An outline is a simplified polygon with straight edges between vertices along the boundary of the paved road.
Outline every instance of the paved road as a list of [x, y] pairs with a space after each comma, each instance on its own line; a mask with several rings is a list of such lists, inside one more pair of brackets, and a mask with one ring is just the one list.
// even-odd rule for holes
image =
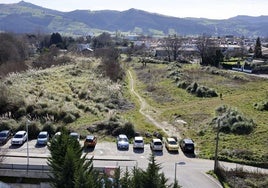
[[[190, 158], [186, 157], [180, 150], [179, 153], [170, 153], [164, 148], [163, 152], [156, 152], [155, 154], [157, 162], [161, 164], [162, 170], [169, 179], [169, 183], [173, 183], [175, 176], [175, 166], [177, 171], [177, 175], [176, 177], [181, 186], [189, 188], [194, 187], [214, 188], [221, 187], [217, 182], [207, 175], [205, 172], [212, 169], [213, 165], [213, 162], [208, 160], [202, 160], [202, 162], [198, 159]], [[129, 170], [130, 169], [135, 166], [145, 169], [148, 164], [148, 159], [151, 153], [151, 149], [147, 143], [144, 150], [133, 150], [132, 146], [131, 144], [129, 150], [118, 150], [115, 143], [107, 142], [98, 143], [94, 150], [85, 150], [89, 158], [94, 156], [94, 167], [120, 166], [124, 170], [127, 166]], [[3, 163], [20, 164], [27, 164], [27, 146], [26, 142], [22, 147], [15, 147], [11, 146], [10, 141], [5, 145], [0, 147], [0, 151], [9, 156], [18, 156], [16, 157], [6, 157]], [[46, 165], [46, 161], [45, 157], [49, 156], [49, 152], [46, 147], [37, 147], [35, 144], [37, 140], [32, 140], [28, 142], [29, 156], [29, 164], [33, 164]], [[174, 165], [179, 162], [183, 162], [183, 165]], [[83, 141], [80, 143], [83, 144]], [[41, 157], [43, 158], [36, 158]]]
[[[179, 184], [186, 188], [217, 188], [222, 186], [214, 179], [205, 173], [213, 169], [214, 161], [188, 157], [185, 156], [181, 150], [177, 153], [170, 153], [164, 148], [163, 152], [158, 152], [154, 153], [156, 157], [157, 162], [161, 164], [162, 170], [167, 178], [169, 178], [169, 183], [173, 183], [175, 176], [175, 166], [176, 168], [176, 178], [179, 182]], [[147, 143], [144, 150], [133, 150], [131, 143], [129, 150], [118, 150], [115, 143], [109, 142], [99, 142], [94, 150], [85, 150], [89, 158], [94, 157], [94, 167], [120, 166], [124, 170], [127, 166], [130, 170], [133, 166], [138, 166], [139, 168], [146, 169], [148, 164], [148, 159], [152, 151]], [[15, 147], [11, 146], [9, 141], [8, 143], [0, 147], [1, 154], [5, 154], [7, 156], [16, 156], [14, 157], [6, 157], [3, 163], [18, 164], [27, 164], [27, 143], [20, 147]], [[36, 140], [31, 140], [28, 145], [29, 153], [29, 165], [46, 165], [46, 157], [50, 155], [47, 147], [36, 147]], [[220, 162], [227, 168], [235, 168], [238, 166], [233, 163]], [[248, 170], [257, 170], [254, 167], [242, 166]], [[258, 169], [258, 171], [262, 171], [268, 173], [268, 169]], [[80, 141], [82, 146], [83, 141]]]

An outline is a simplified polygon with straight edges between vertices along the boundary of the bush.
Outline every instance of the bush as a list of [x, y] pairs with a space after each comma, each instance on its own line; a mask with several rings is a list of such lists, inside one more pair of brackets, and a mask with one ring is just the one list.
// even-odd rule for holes
[[177, 87], [179, 88], [186, 89], [190, 84], [186, 81], [179, 81], [181, 82], [177, 82]]
[[18, 119], [23, 116], [27, 114], [27, 111], [25, 107], [20, 107], [15, 113], [14, 111], [14, 116], [17, 120]]
[[34, 121], [30, 123], [29, 122], [28, 129], [28, 135], [29, 139], [36, 139], [40, 131], [40, 128], [38, 128], [42, 125], [38, 122]]
[[263, 102], [256, 103], [254, 104], [254, 108], [259, 111], [268, 111], [268, 101], [261, 101]]
[[133, 138], [135, 134], [134, 125], [132, 123], [128, 122], [126, 123], [125, 124], [123, 128], [124, 133], [130, 138]]
[[218, 117], [213, 119], [211, 123], [215, 125], [215, 129], [218, 125], [218, 121], [221, 121], [220, 127], [220, 131], [225, 133], [244, 134], [248, 134], [252, 132], [256, 126], [252, 119], [247, 119], [247, 118], [242, 116], [239, 112], [226, 106], [221, 106], [216, 109], [216, 113], [220, 116]]
[[235, 133], [236, 134], [247, 134], [251, 133], [254, 128], [254, 124], [253, 124], [249, 122], [243, 122], [242, 121], [234, 123], [232, 127], [231, 128], [231, 132]]
[[70, 123], [74, 122], [76, 119], [76, 118], [73, 114], [69, 113], [67, 113], [62, 120], [63, 122], [67, 124]]
[[9, 130], [9, 129], [13, 131], [14, 132], [16, 127], [18, 127], [18, 124], [16, 120], [12, 119], [8, 119], [6, 120], [1, 120], [0, 123], [0, 130]]
[[47, 131], [49, 134], [51, 136], [55, 134], [55, 126], [50, 122], [46, 122], [44, 126], [43, 127], [42, 131]]

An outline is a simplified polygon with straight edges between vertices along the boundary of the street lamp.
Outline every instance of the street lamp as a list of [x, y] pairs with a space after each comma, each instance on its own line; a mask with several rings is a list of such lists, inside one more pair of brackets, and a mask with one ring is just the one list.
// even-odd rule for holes
[[28, 127], [31, 122], [31, 121], [27, 119], [26, 124], [27, 140], [27, 170], [28, 172], [29, 162], [29, 152], [28, 139], [28, 134], [29, 136], [28, 131]]
[[185, 165], [187, 163], [183, 162], [176, 162], [175, 165], [175, 181], [176, 183], [177, 170], [177, 165]]

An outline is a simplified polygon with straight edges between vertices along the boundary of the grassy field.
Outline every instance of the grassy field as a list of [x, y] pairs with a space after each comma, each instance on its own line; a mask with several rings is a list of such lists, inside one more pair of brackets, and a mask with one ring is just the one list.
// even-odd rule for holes
[[[242, 135], [220, 133], [220, 140], [219, 149], [221, 159], [236, 161], [252, 164], [260, 162], [264, 163], [268, 161], [268, 141], [267, 133], [268, 111], [257, 111], [253, 105], [268, 98], [268, 84], [267, 80], [244, 74], [201, 67], [197, 65], [181, 65], [175, 68], [165, 64], [148, 64], [145, 68], [135, 60], [125, 63], [125, 67], [131, 71], [136, 84], [135, 90], [144, 98], [149, 105], [156, 109], [158, 113], [152, 114], [158, 122], [167, 122], [175, 126], [178, 131], [177, 136], [182, 138], [189, 137], [195, 141], [197, 156], [204, 158], [212, 158], [214, 154], [216, 134], [211, 123], [215, 115], [215, 110], [220, 106], [225, 105], [236, 110], [244, 116], [254, 121], [256, 125], [255, 129], [250, 134]], [[32, 70], [19, 74], [12, 74], [3, 80], [10, 92], [10, 96], [13, 101], [21, 100], [23, 104], [19, 110], [22, 115], [14, 121], [10, 121], [16, 126], [25, 126], [25, 118], [27, 114], [32, 114], [33, 122], [36, 122], [40, 130], [49, 123], [56, 127], [65, 126], [70, 130], [79, 132], [83, 136], [90, 134], [88, 129], [101, 122], [104, 129], [96, 130], [101, 140], [113, 140], [114, 136], [109, 136], [119, 123], [129, 122], [133, 124], [136, 132], [145, 133], [161, 132], [139, 112], [140, 107], [136, 97], [130, 91], [129, 78], [128, 73], [123, 83], [113, 83], [108, 79], [103, 77], [99, 68], [100, 60], [88, 58], [80, 58], [74, 57], [73, 63], [62, 66], [57, 66], [42, 70]], [[189, 93], [184, 89], [177, 87], [174, 77], [169, 76], [175, 72], [176, 79], [197, 83], [213, 89], [223, 97], [201, 98]], [[112, 122], [112, 126], [106, 123], [111, 120], [119, 119], [117, 123]], [[184, 120], [188, 124], [180, 124], [177, 120]], [[8, 120], [4, 119], [0, 120], [0, 124]]]
[[[215, 147], [215, 138], [216, 134], [210, 123], [215, 116], [215, 111], [219, 106], [226, 105], [231, 108], [236, 110], [245, 117], [253, 120], [257, 125], [253, 132], [247, 135], [240, 135], [220, 133], [220, 157], [226, 160], [245, 162], [253, 161], [258, 162], [267, 162], [268, 152], [268, 139], [267, 134], [268, 128], [267, 124], [268, 120], [268, 111], [258, 111], [254, 109], [253, 104], [268, 98], [267, 92], [268, 88], [267, 80], [244, 74], [223, 71], [210, 68], [203, 68], [197, 65], [184, 65], [179, 70], [179, 75], [180, 79], [186, 79], [216, 90], [218, 94], [222, 93], [222, 98], [218, 97], [208, 98], [199, 98], [189, 93], [185, 90], [177, 87], [174, 80], [167, 77], [170, 72], [168, 65], [148, 64], [145, 68], [138, 64], [134, 64], [132, 69], [135, 70], [139, 83], [137, 88], [143, 96], [152, 106], [156, 107], [162, 112], [160, 116], [156, 117], [163, 121], [166, 120], [178, 127], [178, 133], [183, 137], [190, 137], [194, 139], [197, 147], [197, 152], [199, 157], [208, 158], [213, 158]], [[179, 118], [187, 122], [187, 125], [179, 125], [175, 123]]]

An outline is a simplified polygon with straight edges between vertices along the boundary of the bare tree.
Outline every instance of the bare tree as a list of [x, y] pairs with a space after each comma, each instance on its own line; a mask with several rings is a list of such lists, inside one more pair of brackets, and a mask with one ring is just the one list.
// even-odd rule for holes
[[201, 64], [203, 65], [207, 65], [218, 66], [220, 59], [224, 58], [215, 40], [207, 36], [204, 35], [200, 37], [197, 40], [196, 46], [200, 55], [201, 59]]
[[171, 35], [167, 37], [162, 40], [162, 44], [166, 52], [168, 57], [168, 60], [170, 63], [171, 59], [175, 61], [177, 60], [179, 53], [179, 51], [182, 45], [182, 38], [177, 36], [178, 35]]

